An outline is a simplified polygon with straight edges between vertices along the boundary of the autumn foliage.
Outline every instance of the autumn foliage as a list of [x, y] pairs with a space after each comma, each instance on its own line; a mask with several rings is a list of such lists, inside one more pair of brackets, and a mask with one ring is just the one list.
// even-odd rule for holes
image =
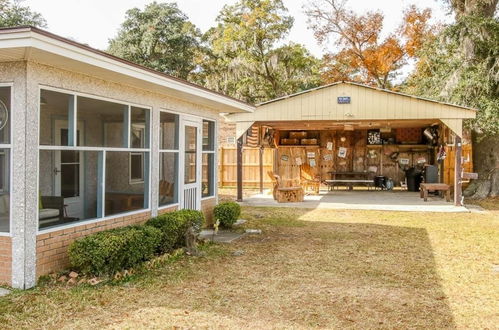
[[431, 16], [431, 9], [420, 10], [414, 5], [405, 10], [402, 23], [397, 30], [389, 34], [385, 38], [381, 38], [383, 27], [384, 15], [380, 12], [368, 12], [362, 15], [357, 14], [345, 8], [345, 1], [331, 0], [314, 0], [306, 8], [310, 27], [314, 30], [314, 34], [319, 43], [325, 46], [331, 41], [338, 51], [324, 54], [322, 77], [324, 83], [329, 83], [341, 80], [351, 80], [383, 88], [391, 87], [390, 83], [402, 67], [407, 64], [408, 60], [415, 57], [425, 40], [432, 37], [435, 28], [428, 23]]

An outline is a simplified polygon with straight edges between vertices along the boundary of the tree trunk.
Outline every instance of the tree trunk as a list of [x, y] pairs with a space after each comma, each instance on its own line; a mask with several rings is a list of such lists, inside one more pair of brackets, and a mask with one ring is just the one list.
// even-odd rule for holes
[[480, 179], [473, 180], [464, 193], [464, 196], [470, 198], [474, 199], [499, 196], [499, 135], [483, 137], [474, 131], [472, 135], [473, 145], [473, 157], [474, 171], [478, 173]]

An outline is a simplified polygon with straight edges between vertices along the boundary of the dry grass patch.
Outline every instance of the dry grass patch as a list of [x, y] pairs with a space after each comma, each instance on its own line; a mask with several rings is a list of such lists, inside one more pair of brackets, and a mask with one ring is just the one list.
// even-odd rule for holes
[[[243, 217], [249, 220], [246, 227], [263, 229], [263, 235], [248, 236], [231, 246], [208, 245], [204, 249], [208, 255], [198, 258], [182, 257], [176, 262], [125, 282], [93, 288], [84, 286], [71, 289], [59, 286], [46, 286], [0, 299], [0, 322], [4, 327], [13, 328], [45, 327], [50, 328], [169, 328], [175, 326], [187, 328], [390, 328], [494, 328], [499, 322], [497, 314], [499, 295], [496, 284], [498, 275], [491, 268], [499, 262], [497, 258], [499, 213], [475, 214], [445, 214], [362, 211], [315, 210], [282, 208], [245, 208]], [[244, 250], [243, 256], [232, 256], [233, 250]]]

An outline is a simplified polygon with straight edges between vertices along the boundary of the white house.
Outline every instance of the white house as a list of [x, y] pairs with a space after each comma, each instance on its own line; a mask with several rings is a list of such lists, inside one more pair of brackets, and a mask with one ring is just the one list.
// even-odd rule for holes
[[150, 217], [173, 209], [186, 208], [204, 210], [208, 216], [216, 203], [217, 123], [220, 113], [253, 112], [253, 106], [199, 86], [138, 65], [89, 47], [33, 27], [0, 28], [0, 282], [18, 288], [34, 287], [38, 276], [67, 267], [67, 246], [77, 238], [97, 231], [145, 221]]

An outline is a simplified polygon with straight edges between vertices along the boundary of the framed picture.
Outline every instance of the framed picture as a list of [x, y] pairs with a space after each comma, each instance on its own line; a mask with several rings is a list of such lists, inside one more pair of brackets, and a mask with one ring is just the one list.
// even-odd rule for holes
[[347, 148], [343, 147], [340, 147], [338, 151], [338, 157], [343, 158], [345, 158], [347, 154]]
[[380, 131], [376, 129], [377, 130], [368, 130], [367, 135], [367, 144], [370, 145], [377, 145], [382, 144], [381, 135]]

